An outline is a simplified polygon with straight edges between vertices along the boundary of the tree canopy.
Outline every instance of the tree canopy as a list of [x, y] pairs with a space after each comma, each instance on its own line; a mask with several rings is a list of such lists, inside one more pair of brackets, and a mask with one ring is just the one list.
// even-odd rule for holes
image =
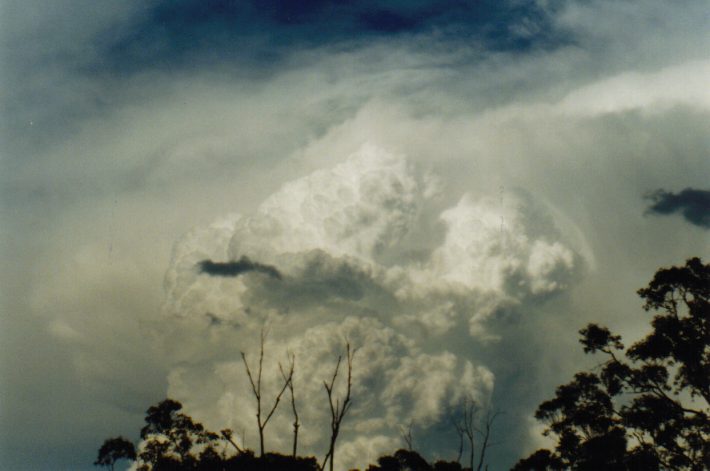
[[122, 437], [106, 439], [105, 441], [99, 450], [98, 457], [94, 464], [97, 466], [104, 466], [113, 471], [115, 463], [121, 459], [130, 460], [136, 460], [136, 453], [133, 443]]
[[644, 301], [644, 310], [656, 312], [651, 322], [651, 333], [625, 350], [621, 337], [602, 326], [591, 324], [580, 331], [584, 353], [603, 355], [604, 361], [591, 371], [577, 373], [571, 382], [558, 387], [554, 398], [542, 403], [536, 411], [535, 417], [547, 425], [545, 433], [558, 439], [554, 450], [541, 449], [514, 466], [515, 471], [534, 470], [677, 470], [700, 471], [710, 468], [710, 266], [693, 257], [684, 266], [660, 269], [646, 288], [640, 289], [638, 293]]

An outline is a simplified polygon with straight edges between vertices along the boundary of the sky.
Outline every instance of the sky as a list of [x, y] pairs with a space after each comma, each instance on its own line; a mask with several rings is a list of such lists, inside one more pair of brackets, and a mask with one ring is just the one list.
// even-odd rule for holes
[[[178, 1], [1, 0], [0, 5], [0, 290], [0, 469], [89, 470], [104, 439], [121, 434], [137, 441], [146, 408], [167, 396], [182, 401], [189, 415], [215, 430], [231, 426], [246, 446], [257, 447], [252, 400], [239, 352], [255, 362], [260, 331], [266, 327], [265, 387], [277, 389], [279, 361], [296, 354], [296, 391], [303, 417], [301, 452], [324, 456], [328, 413], [323, 385], [348, 341], [355, 348], [353, 403], [336, 450], [336, 468], [362, 466], [404, 445], [400, 431], [411, 426], [414, 446], [430, 459], [455, 457], [453, 419], [467, 397], [501, 413], [494, 427], [494, 445], [489, 451], [491, 469], [505, 469], [544, 443], [533, 410], [575, 372], [594, 363], [579, 349], [577, 331], [590, 322], [604, 323], [630, 343], [647, 333], [649, 317], [636, 294], [659, 267], [683, 264], [691, 256], [710, 257], [710, 12], [705, 1], [517, 0], [375, 2], [182, 0]], [[267, 428], [267, 448], [289, 451], [291, 416], [282, 407]]]

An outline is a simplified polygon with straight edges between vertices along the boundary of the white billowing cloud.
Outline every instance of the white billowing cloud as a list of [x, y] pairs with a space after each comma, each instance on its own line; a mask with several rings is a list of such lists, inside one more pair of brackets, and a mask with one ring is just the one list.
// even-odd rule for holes
[[[348, 317], [341, 321], [314, 325], [300, 332], [294, 332], [288, 320], [273, 324], [266, 342], [263, 378], [264, 406], [268, 412], [282, 383], [278, 362], [286, 367], [288, 354], [294, 354], [296, 359], [294, 383], [299, 417], [301, 421], [299, 435], [300, 451], [322, 457], [329, 431], [330, 414], [323, 382], [331, 379], [339, 355], [345, 355], [345, 343], [349, 341], [355, 350], [353, 364], [353, 407], [344, 424], [340, 444], [345, 451], [342, 458], [338, 452], [338, 468], [362, 465], [362, 452], [377, 456], [396, 447], [400, 427], [413, 422], [424, 429], [449, 420], [449, 414], [464, 397], [470, 396], [485, 404], [493, 387], [493, 377], [489, 371], [449, 352], [431, 354], [422, 352], [414, 342], [374, 319], [365, 317]], [[169, 378], [169, 394], [185, 402], [192, 414], [213, 428], [231, 427], [246, 446], [259, 449], [254, 421], [256, 406], [242, 361], [237, 357], [209, 364], [175, 367]], [[287, 392], [281, 406], [267, 427], [266, 445], [269, 450], [290, 450], [292, 417], [290, 410], [290, 398]], [[243, 346], [248, 344], [247, 359], [255, 376], [259, 346], [246, 336], [258, 336], [259, 332], [234, 332], [235, 339]], [[345, 392], [347, 369], [344, 357], [336, 380], [335, 397], [342, 402]]]
[[[457, 318], [461, 316], [468, 320], [471, 334], [485, 335], [481, 324], [499, 308], [513, 306], [531, 298], [554, 293], [566, 288], [582, 259], [571, 248], [560, 242], [554, 223], [542, 209], [536, 208], [521, 196], [508, 196], [498, 200], [488, 197], [476, 200], [466, 193], [455, 207], [445, 210], [440, 217], [446, 228], [446, 234], [441, 244], [433, 250], [429, 260], [420, 266], [394, 270], [407, 279], [396, 290], [398, 298], [414, 300], [421, 306], [429, 306], [418, 317], [407, 314], [402, 317], [408, 321], [415, 321], [435, 331], [444, 331], [454, 326]], [[468, 311], [458, 313], [462, 308]]]
[[166, 297], [165, 310], [178, 315], [185, 316], [201, 314], [217, 311], [232, 310], [240, 308], [239, 297], [239, 284], [217, 279], [212, 284], [195, 284], [195, 267], [201, 261], [207, 259], [219, 260], [227, 258], [227, 244], [234, 231], [234, 227], [240, 218], [240, 215], [233, 215], [215, 222], [206, 228], [196, 228], [187, 234], [174, 246], [172, 256], [173, 263], [178, 264], [167, 272], [165, 279]]
[[275, 254], [295, 253], [316, 249], [323, 250], [332, 256], [350, 256], [365, 260], [371, 259], [384, 249], [397, 243], [411, 228], [416, 212], [417, 183], [406, 167], [406, 161], [401, 157], [382, 152], [374, 146], [369, 145], [343, 163], [330, 170], [319, 170], [308, 176], [286, 184], [260, 206], [255, 215], [245, 220], [238, 227], [230, 245], [231, 256], [248, 253], [259, 259]]
[[[289, 351], [297, 356], [296, 384], [303, 427], [299, 439], [305, 453], [321, 454], [327, 440], [329, 415], [323, 383], [329, 378], [347, 341], [357, 350], [353, 367], [353, 408], [340, 442], [343, 465], [363, 465], [362, 457], [391, 450], [403, 425], [413, 423], [422, 431], [446, 422], [468, 394], [487, 404], [495, 380], [489, 369], [445, 348], [448, 340], [463, 336], [473, 343], [488, 337], [484, 322], [499, 309], [565, 289], [578, 267], [579, 256], [559, 234], [548, 211], [521, 192], [501, 198], [463, 196], [456, 205], [437, 214], [429, 209], [437, 194], [430, 184], [437, 179], [422, 174], [402, 156], [391, 154], [373, 145], [366, 145], [343, 162], [286, 184], [248, 216], [231, 216], [203, 229], [194, 230], [177, 243], [166, 279], [166, 312], [182, 318], [162, 340], [173, 348], [179, 361], [169, 376], [169, 395], [185, 402], [194, 415], [211, 425], [247, 431], [246, 444], [255, 448], [254, 403], [238, 350], [248, 351], [254, 369], [260, 331], [268, 325], [264, 379], [265, 390], [275, 394], [281, 380], [276, 362], [285, 363]], [[234, 277], [219, 277], [200, 272], [196, 264], [205, 259], [221, 262], [246, 257], [279, 270], [280, 279], [254, 271]], [[269, 448], [287, 450], [290, 442], [290, 418], [284, 405], [270, 424]], [[418, 240], [416, 232], [438, 226], [441, 236]], [[343, 395], [343, 369], [338, 390]], [[462, 322], [468, 329], [455, 329]]]
[[547, 233], [554, 233], [554, 226], [543, 228], [542, 233], [535, 233], [534, 222], [524, 220], [533, 217], [526, 202], [518, 198], [497, 202], [488, 197], [476, 202], [466, 194], [455, 207], [445, 211], [441, 216], [447, 227], [446, 237], [443, 243], [433, 254], [433, 274], [437, 278], [465, 289], [477, 288], [484, 291], [507, 292], [510, 280], [515, 279], [516, 287], [532, 295], [555, 291], [561, 287], [555, 278], [557, 274], [563, 279], [574, 266], [574, 253], [557, 241], [546, 240]]
[[468, 361], [461, 361], [452, 353], [447, 352], [437, 355], [421, 354], [417, 356], [403, 358], [400, 367], [389, 375], [389, 383], [385, 389], [383, 399], [388, 408], [388, 417], [404, 417], [408, 419], [404, 423], [416, 423], [425, 425], [440, 418], [442, 407], [454, 408], [466, 397], [466, 393], [482, 389], [488, 392], [493, 385], [493, 375], [484, 367], [475, 367]]
[[[579, 261], [573, 249], [564, 244], [549, 213], [539, 204], [532, 203], [529, 195], [519, 192], [497, 198], [464, 195], [457, 204], [434, 217], [423, 209], [433, 195], [427, 183], [433, 179], [418, 178], [403, 156], [396, 156], [368, 144], [341, 164], [286, 184], [248, 217], [233, 216], [208, 228], [195, 230], [176, 246], [166, 280], [168, 310], [182, 316], [210, 313], [224, 320], [246, 322], [245, 310], [260, 306], [277, 314], [302, 308], [312, 309], [312, 303], [348, 302], [377, 315], [377, 308], [369, 300], [395, 304], [395, 310], [406, 305], [407, 319], [433, 325], [440, 321], [433, 317], [451, 318], [451, 305], [444, 298], [471, 298], [467, 304], [475, 304], [475, 299], [486, 299], [489, 311], [498, 303], [510, 303], [564, 289]], [[244, 256], [275, 267], [284, 275], [283, 280], [268, 279], [258, 274], [233, 278], [210, 277], [197, 271], [197, 262], [207, 259], [218, 261], [236, 260]], [[443, 224], [442, 240], [431, 239], [413, 249], [408, 244], [414, 234]], [[417, 314], [424, 300], [434, 298], [436, 304]], [[389, 306], [389, 322], [398, 313]]]

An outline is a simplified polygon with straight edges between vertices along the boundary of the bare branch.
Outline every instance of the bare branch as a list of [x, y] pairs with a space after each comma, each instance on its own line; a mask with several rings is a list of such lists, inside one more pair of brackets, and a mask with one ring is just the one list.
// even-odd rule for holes
[[260, 396], [259, 392], [255, 383], [249, 366], [244, 352], [240, 352], [246, 371], [248, 377], [255, 397], [259, 398]]
[[[489, 409], [486, 414], [486, 418], [483, 431], [478, 431], [482, 436], [483, 440], [477, 468], [477, 471], [481, 471], [483, 467], [484, 463], [486, 450], [491, 446], [490, 440], [491, 430], [494, 422], [496, 418], [500, 413], [497, 411], [491, 412]], [[486, 464], [486, 470], [488, 467]]]
[[459, 446], [457, 456], [455, 462], [460, 463], [462, 457], [464, 444], [464, 436], [463, 429], [458, 422], [455, 422], [454, 424], [457, 434], [459, 438]]
[[407, 451], [412, 451], [413, 447], [413, 434], [412, 436], [413, 421], [410, 421], [406, 429], [402, 426], [400, 426], [400, 434], [407, 447]]
[[352, 375], [352, 363], [355, 351], [351, 349], [350, 343], [346, 342], [347, 375], [346, 392], [342, 402], [340, 398], [333, 398], [333, 391], [334, 387], [342, 360], [342, 355], [339, 356], [330, 383], [324, 381], [324, 385], [328, 398], [329, 405], [331, 413], [331, 437], [328, 451], [325, 456], [321, 466], [321, 470], [325, 469], [326, 463], [329, 463], [329, 469], [332, 471], [334, 466], [334, 457], [335, 445], [340, 431], [340, 427], [345, 416], [351, 405]]
[[232, 430], [228, 429], [225, 429], [221, 431], [221, 433], [222, 437], [226, 440], [236, 449], [238, 453], [243, 453], [244, 451], [233, 439], [233, 434]]
[[287, 382], [290, 393], [292, 411], [294, 418], [293, 426], [294, 434], [292, 453], [293, 458], [297, 457], [298, 435], [300, 424], [296, 403], [294, 387], [295, 356], [295, 354], [291, 354], [289, 358], [290, 362], [289, 370], [288, 374], [285, 373], [280, 363], [279, 368], [283, 379]]
[[468, 440], [470, 450], [469, 457], [469, 468], [473, 470], [473, 465], [475, 453], [475, 433], [474, 435], [475, 420], [478, 410], [478, 408], [475, 402], [470, 396], [464, 399], [463, 410], [463, 416], [461, 424], [462, 431]]
[[263, 365], [264, 350], [264, 346], [266, 335], [265, 328], [262, 327], [260, 337], [260, 350], [259, 361], [258, 376], [257, 385], [259, 397], [261, 393], [261, 385]]
[[[263, 456], [265, 451], [264, 442], [264, 430], [266, 426], [275, 412], [286, 389], [289, 385], [291, 381], [293, 372], [293, 365], [288, 376], [284, 378], [284, 383], [276, 397], [264, 420], [262, 420], [262, 390], [261, 392], [265, 341], [267, 336], [267, 332], [266, 328], [262, 328], [260, 339], [260, 351], [259, 355], [258, 368], [255, 381], [244, 352], [240, 352], [257, 404], [257, 410], [256, 414], [258, 431], [259, 432], [260, 456]], [[279, 366], [283, 375], [284, 373], [280, 364]]]
[[284, 384], [275, 399], [273, 406], [267, 415], [263, 423], [264, 428], [274, 413], [278, 405], [283, 394], [287, 388], [291, 380], [290, 377], [286, 379]]

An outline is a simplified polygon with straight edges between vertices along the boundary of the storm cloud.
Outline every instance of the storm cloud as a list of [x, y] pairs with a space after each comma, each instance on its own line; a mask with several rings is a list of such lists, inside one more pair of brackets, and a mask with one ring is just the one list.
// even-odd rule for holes
[[680, 213], [687, 222], [700, 227], [710, 228], [710, 191], [690, 188], [686, 188], [678, 193], [668, 192], [664, 190], [658, 190], [650, 194], [647, 198], [652, 201], [652, 205], [648, 207], [647, 212], [659, 215], [667, 215], [676, 213]]
[[[267, 325], [275, 338], [266, 345], [272, 363], [297, 351], [296, 381], [304, 398], [317, 398], [327, 373], [346, 341], [359, 351], [354, 363], [353, 380], [358, 402], [352, 422], [344, 427], [341, 443], [343, 468], [361, 466], [362, 456], [382, 454], [395, 444], [400, 428], [413, 422], [424, 437], [448, 425], [451, 415], [468, 396], [483, 405], [490, 404], [495, 377], [488, 367], [446, 346], [469, 342], [483, 343], [497, 340], [487, 327], [490, 320], [502, 311], [523, 315], [522, 305], [563, 292], [573, 285], [583, 259], [559, 231], [551, 210], [528, 194], [509, 192], [506, 202], [464, 194], [456, 204], [437, 213], [425, 210], [438, 198], [418, 170], [408, 159], [368, 144], [332, 168], [321, 169], [285, 184], [261, 203], [253, 214], [233, 217], [231, 225], [217, 222], [179, 243], [167, 274], [169, 296], [164, 312], [189, 326], [179, 337], [179, 347], [204, 360], [198, 365], [180, 362], [169, 374], [169, 393], [199, 407], [199, 414], [211, 423], [228, 422], [235, 430], [248, 429], [253, 414], [243, 414], [243, 408], [223, 408], [249, 390], [240, 362], [223, 354], [232, 345], [249, 346], [252, 352], [258, 347], [252, 342]], [[284, 280], [275, 284], [268, 278], [236, 278], [232, 284], [216, 283], [214, 277], [199, 277], [189, 272], [194, 253], [251, 253], [260, 260], [278, 261]], [[318, 455], [328, 438], [320, 424], [327, 422], [327, 409], [310, 399], [299, 414], [304, 424], [303, 453]], [[441, 223], [440, 237], [418, 238], [419, 232]], [[288, 436], [278, 433], [269, 438], [280, 449], [288, 444]], [[264, 375], [273, 386], [280, 378], [274, 363]], [[278, 414], [277, 429], [287, 429], [288, 415]], [[217, 378], [205, 380], [204, 369], [220, 372]], [[171, 345], [175, 330], [165, 331], [164, 343]], [[202, 343], [197, 340], [208, 333], [219, 342]], [[427, 452], [454, 452], [444, 448], [427, 448]], [[229, 274], [246, 270], [229, 265]]]
[[[0, 345], [0, 468], [24, 470], [90, 470], [102, 439], [120, 434], [137, 440], [145, 409], [168, 395], [184, 403], [187, 413], [215, 430], [231, 426], [248, 446], [254, 446], [253, 406], [238, 352], [253, 356], [262, 326], [269, 325], [266, 381], [276, 381], [287, 350], [297, 354], [301, 368], [295, 381], [304, 395], [324, 399], [322, 386], [346, 340], [357, 346], [355, 408], [344, 424], [338, 463], [360, 466], [401, 445], [399, 426], [413, 421], [414, 444], [429, 458], [453, 458], [456, 439], [447, 422], [466, 394], [503, 410], [490, 453], [491, 469], [508, 469], [518, 457], [540, 446], [534, 408], [588, 361], [576, 344], [576, 332], [587, 322], [604, 323], [631, 343], [645, 331], [649, 320], [635, 295], [658, 268], [710, 253], [707, 231], [667, 218], [642, 217], [649, 205], [705, 223], [702, 200], [709, 174], [710, 64], [706, 1], [631, 1], [370, 2], [192, 1], [5, 0], [0, 7], [1, 100], [0, 219], [2, 338]], [[304, 402], [304, 450], [322, 453], [324, 410], [318, 400]], [[285, 409], [277, 412], [266, 436], [269, 449], [286, 450], [290, 420]], [[674, 189], [649, 202], [638, 196], [657, 188]]]

